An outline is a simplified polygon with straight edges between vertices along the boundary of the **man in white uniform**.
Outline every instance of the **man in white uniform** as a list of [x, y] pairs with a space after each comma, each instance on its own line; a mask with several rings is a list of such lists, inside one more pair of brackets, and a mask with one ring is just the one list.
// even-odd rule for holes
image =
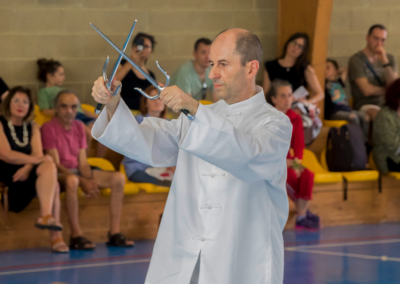
[[[256, 75], [263, 57], [261, 44], [257, 36], [245, 30], [230, 29], [217, 36], [211, 47], [211, 70], [208, 78], [213, 80], [218, 102], [208, 106], [204, 106], [175, 86], [165, 88], [161, 94], [162, 101], [175, 111], [186, 109], [196, 117], [192, 122], [183, 114], [176, 120], [168, 121], [155, 118], [146, 118], [139, 126], [119, 95], [112, 97], [105, 87], [101, 76], [95, 83], [92, 95], [96, 101], [106, 105], [106, 110], [101, 113], [92, 130], [92, 135], [103, 144], [124, 155], [155, 167], [177, 166], [160, 227], [145, 284], [187, 284], [192, 283], [213, 284], [279, 284], [283, 282], [284, 253], [282, 232], [288, 216], [288, 201], [285, 187], [286, 179], [286, 156], [289, 149], [292, 127], [288, 117], [265, 102], [263, 89], [255, 84]], [[114, 90], [118, 83], [113, 83]]]

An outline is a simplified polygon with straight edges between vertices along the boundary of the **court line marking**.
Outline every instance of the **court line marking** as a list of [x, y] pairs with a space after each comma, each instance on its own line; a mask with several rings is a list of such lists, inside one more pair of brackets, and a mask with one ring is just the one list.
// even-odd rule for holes
[[344, 257], [348, 257], [364, 259], [376, 260], [385, 261], [391, 261], [400, 262], [400, 258], [389, 257], [385, 256], [384, 257], [380, 256], [376, 256], [357, 254], [347, 253], [333, 252], [321, 251], [315, 250], [300, 249], [296, 250], [291, 250], [297, 252], [302, 252], [306, 253], [324, 255], [328, 255]]
[[28, 273], [44, 272], [49, 271], [60, 270], [77, 269], [86, 268], [97, 267], [108, 266], [119, 265], [128, 264], [141, 263], [150, 262], [150, 259], [140, 259], [142, 260], [138, 260], [118, 261], [101, 263], [85, 264], [77, 265], [63, 266], [44, 268], [32, 269], [24, 270], [20, 270], [5, 272], [0, 272], [0, 276], [9, 275]]
[[290, 247], [286, 247], [285, 250], [292, 251], [299, 250], [297, 249], [317, 248], [327, 248], [332, 247], [351, 246], [363, 245], [380, 244], [399, 243], [400, 243], [400, 239], [394, 239], [392, 240], [377, 240], [373, 241], [355, 242], [340, 243], [328, 244], [312, 245], [296, 246]]

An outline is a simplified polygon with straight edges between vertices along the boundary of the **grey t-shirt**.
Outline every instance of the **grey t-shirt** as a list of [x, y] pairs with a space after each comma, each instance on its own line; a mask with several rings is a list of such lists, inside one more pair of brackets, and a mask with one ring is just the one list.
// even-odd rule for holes
[[[366, 61], [368, 60], [365, 54], [361, 50], [350, 58], [349, 63], [349, 76], [351, 87], [351, 91], [353, 99], [353, 107], [358, 110], [361, 106], [369, 104], [381, 106], [384, 104], [384, 95], [375, 95], [366, 97], [359, 88], [356, 83], [355, 80], [359, 78], [367, 78], [369, 83], [376, 86], [385, 87], [386, 85], [386, 81], [384, 75], [384, 68], [382, 63], [378, 60], [374, 64], [370, 63], [383, 85], [379, 83], [372, 72], [368, 67]], [[390, 64], [397, 73], [397, 64], [395, 59], [393, 55], [387, 54]]]

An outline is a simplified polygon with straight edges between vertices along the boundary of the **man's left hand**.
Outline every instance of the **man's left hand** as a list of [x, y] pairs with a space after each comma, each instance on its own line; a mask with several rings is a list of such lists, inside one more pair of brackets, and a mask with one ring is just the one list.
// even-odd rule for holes
[[170, 108], [175, 112], [178, 112], [183, 109], [189, 110], [190, 114], [195, 115], [197, 111], [199, 106], [199, 102], [197, 101], [189, 95], [182, 91], [179, 87], [175, 86], [169, 86], [171, 87], [167, 87], [160, 93], [160, 98], [164, 103], [166, 105]]

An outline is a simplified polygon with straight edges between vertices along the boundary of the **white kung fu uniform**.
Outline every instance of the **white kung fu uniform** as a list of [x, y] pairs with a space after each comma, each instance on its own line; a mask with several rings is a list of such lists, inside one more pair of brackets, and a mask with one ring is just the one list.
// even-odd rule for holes
[[282, 231], [288, 216], [288, 200], [285, 186], [287, 173], [286, 158], [289, 148], [292, 130], [292, 126], [287, 116], [266, 103], [262, 88], [257, 86], [257, 94], [242, 102], [230, 105], [222, 100], [214, 104], [206, 106], [200, 104], [195, 118], [192, 122], [183, 114], [176, 120], [169, 121], [156, 118], [145, 118], [139, 126], [125, 103], [121, 100], [111, 121], [109, 121], [106, 111], [102, 112], [92, 130], [93, 137], [106, 146], [131, 158], [155, 167], [177, 166], [162, 219], [145, 284], [189, 284], [193, 272], [200, 254], [200, 265], [199, 284], [281, 284], [283, 280], [284, 254]]

